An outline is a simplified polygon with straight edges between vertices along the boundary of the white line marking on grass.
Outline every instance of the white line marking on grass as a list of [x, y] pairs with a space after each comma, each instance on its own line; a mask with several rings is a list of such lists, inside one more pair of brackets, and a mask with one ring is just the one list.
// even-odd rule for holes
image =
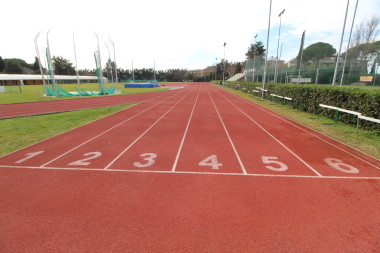
[[179, 158], [180, 154], [182, 150], [183, 145], [187, 134], [190, 123], [193, 115], [196, 104], [197, 103], [200, 91], [200, 89], [198, 89], [198, 93], [195, 101], [190, 115], [188, 121], [187, 125], [185, 129], [184, 134], [181, 141], [176, 157], [172, 168], [171, 171], [175, 171]]
[[180, 174], [201, 175], [212, 175], [225, 176], [258, 177], [263, 177], [286, 178], [302, 178], [309, 179], [307, 178], [314, 179], [344, 179], [359, 180], [357, 179], [366, 180], [380, 180], [380, 177], [358, 177], [352, 176], [354, 177], [342, 176], [343, 177], [335, 176], [318, 176], [296, 175], [258, 174], [253, 174], [231, 173], [209, 172], [202, 172], [180, 171], [173, 171], [175, 172], [169, 170], [161, 171], [137, 170], [123, 170], [109, 169], [105, 170], [100, 168], [74, 168], [44, 167], [22, 166], [14, 166], [0, 165], [0, 168], [22, 169], [43, 170], [55, 170], [60, 171], [58, 170], [69, 171], [84, 171], [107, 172], [132, 173], [141, 173], [164, 174], [175, 174], [182, 175]]
[[234, 96], [238, 98], [244, 102], [249, 104], [257, 108], [270, 114], [275, 117], [280, 119], [285, 122], [313, 136], [346, 153], [354, 157], [359, 160], [368, 164], [379, 170], [380, 170], [380, 167], [377, 166], [359, 157], [340, 147], [334, 144], [329, 141], [324, 139], [317, 135], [311, 132], [311, 131], [319, 133], [329, 139], [331, 139], [358, 152], [374, 159], [375, 160], [380, 161], [380, 160], [359, 150], [332, 138], [316, 130], [310, 128], [306, 126], [299, 123], [296, 124], [298, 124], [310, 130], [310, 131], [308, 131], [295, 124], [288, 119], [287, 120], [284, 116], [278, 115], [277, 115], [269, 110], [254, 103], [254, 102], [250, 101], [230, 92], [223, 90], [225, 92]]
[[[71, 152], [84, 145], [101, 136], [107, 133], [117, 127], [125, 123], [134, 118], [156, 106], [159, 104], [163, 103], [165, 100], [163, 100], [146, 109], [135, 115], [117, 124], [105, 131], [84, 142], [77, 146], [64, 153], [59, 156], [40, 166], [40, 167], [44, 167], [49, 164], [62, 157]], [[176, 95], [174, 95], [169, 97], [166, 100], [170, 99], [172, 97]]]
[[140, 139], [154, 126], [165, 116], [180, 102], [187, 96], [191, 93], [190, 92], [188, 93], [178, 101], [166, 112], [146, 130], [137, 138], [114, 159], [104, 168], [106, 170], [117, 160], [127, 151]]
[[270, 133], [263, 127], [258, 123], [242, 110], [227, 98], [223, 95], [218, 92], [221, 96], [222, 96], [240, 111], [255, 124], [266, 133], [271, 137], [295, 157], [298, 159], [311, 170], [316, 174], [321, 177], [322, 175], [311, 166], [302, 159], [289, 148], [279, 140]]
[[234, 144], [224, 123], [224, 122], [219, 112], [209, 91], [210, 90], [207, 90], [215, 109], [217, 113], [221, 123], [227, 136], [230, 143], [232, 147], [236, 157], [240, 165], [243, 172], [243, 174], [247, 174], [247, 172], [236, 149]]

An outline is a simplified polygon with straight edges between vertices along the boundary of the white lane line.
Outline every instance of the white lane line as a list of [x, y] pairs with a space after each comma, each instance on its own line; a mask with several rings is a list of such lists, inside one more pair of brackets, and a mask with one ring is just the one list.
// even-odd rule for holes
[[[66, 131], [55, 135], [47, 138], [38, 142], [37, 142], [21, 148], [10, 153], [0, 156], [0, 158], [10, 155], [19, 151], [33, 146], [48, 140], [50, 139], [69, 132], [88, 125], [93, 123], [97, 121], [103, 120], [109, 117], [113, 116], [118, 113], [120, 113], [131, 108], [136, 105], [142, 104], [144, 102], [148, 102], [157, 98], [159, 98], [157, 97], [156, 97], [149, 100], [133, 105], [129, 107], [113, 113], [102, 118], [100, 118], [79, 126]], [[158, 96], [161, 97], [164, 95], [160, 95], [162, 96]], [[167, 94], [163, 94], [165, 95]]]
[[356, 180], [360, 179], [367, 180], [380, 180], [380, 177], [355, 177], [341, 176], [343, 177], [335, 176], [318, 176], [296, 175], [288, 175], [266, 174], [253, 174], [231, 173], [209, 172], [202, 172], [180, 171], [173, 171], [175, 172], [169, 170], [161, 171], [137, 170], [125, 170], [109, 169], [105, 170], [100, 168], [74, 168], [44, 167], [22, 166], [14, 166], [0, 165], [0, 168], [22, 169], [43, 170], [53, 170], [60, 171], [58, 170], [67, 171], [85, 171], [108, 172], [131, 173], [141, 173], [164, 174], [178, 174], [207, 175], [231, 176], [252, 177], [263, 177], [286, 178], [300, 178], [321, 179], [319, 180], [326, 179], [347, 179]]
[[[103, 135], [109, 132], [119, 126], [138, 116], [147, 111], [151, 109], [164, 102], [165, 100], [163, 100], [163, 101], [156, 103], [152, 106], [131, 117], [117, 124], [110, 128], [95, 136], [88, 140], [73, 148], [57, 157], [40, 166], [40, 167], [44, 167], [49, 164], [62, 157], [73, 151], [86, 144]], [[169, 97], [166, 100], [167, 100], [171, 98], [176, 95], [174, 95]]]
[[180, 102], [191, 93], [191, 91], [189, 92], [172, 106], [170, 109], [157, 120], [146, 130], [137, 138], [126, 148], [115, 158], [104, 168], [106, 170], [115, 162], [127, 151], [139, 140], [152, 128], [164, 117]]
[[197, 103], [200, 91], [200, 88], [198, 88], [198, 93], [195, 101], [190, 115], [188, 120], [186, 128], [179, 147], [174, 163], [171, 170], [172, 171], [174, 172], [176, 169], [177, 164], [179, 159], [179, 157], [181, 153], [184, 142], [187, 134], [190, 123], [193, 115], [196, 104]]
[[210, 90], [207, 90], [212, 102], [217, 113], [221, 123], [224, 129], [230, 143], [232, 147], [236, 157], [240, 165], [244, 175], [248, 174], [247, 173], [247, 172], [241, 159], [231, 138], [227, 129], [221, 116], [209, 91]]
[[316, 174], [321, 177], [322, 175], [317, 171], [310, 165], [307, 163], [301, 158], [296, 154], [289, 148], [279, 140], [275, 137], [268, 131], [258, 123], [242, 110], [227, 98], [218, 92], [223, 97], [240, 111], [255, 124], [266, 133], [282, 146], [284, 148], [305, 165]]
[[[276, 114], [267, 109], [257, 105], [251, 101], [245, 99], [237, 95], [224, 90], [223, 91], [234, 96], [238, 98], [242, 101], [252, 106], [270, 114], [275, 117], [280, 119], [285, 122], [303, 131], [304, 132], [309, 134], [336, 148], [352, 156], [361, 161], [370, 165], [379, 170], [380, 170], [380, 167], [377, 166], [353, 154], [349, 151], [342, 148], [334, 144], [327, 140], [326, 140], [315, 134], [312, 132], [316, 132], [324, 136], [329, 139], [332, 139], [332, 138], [318, 131], [312, 129], [306, 126], [299, 123], [296, 124], [298, 124], [310, 130], [311, 131], [308, 131], [295, 124], [282, 116]], [[333, 139], [335, 141], [354, 150], [358, 152], [374, 159], [375, 160], [380, 162], [380, 160], [359, 150], [341, 142], [337, 140]]]

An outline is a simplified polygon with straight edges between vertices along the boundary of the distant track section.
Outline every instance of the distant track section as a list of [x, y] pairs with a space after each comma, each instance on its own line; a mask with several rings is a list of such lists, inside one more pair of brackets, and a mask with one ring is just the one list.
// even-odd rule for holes
[[134, 94], [114, 96], [107, 96], [87, 98], [70, 99], [49, 101], [8, 104], [0, 104], [0, 119], [46, 114], [69, 111], [88, 109], [119, 105], [148, 101], [154, 99], [164, 98], [177, 91], [159, 91], [155, 92]]

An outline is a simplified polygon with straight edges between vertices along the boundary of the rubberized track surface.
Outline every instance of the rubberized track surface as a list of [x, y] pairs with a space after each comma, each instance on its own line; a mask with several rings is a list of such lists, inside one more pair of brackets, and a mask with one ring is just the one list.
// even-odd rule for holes
[[0, 252], [262, 252], [378, 252], [380, 248], [380, 161], [373, 158], [212, 85], [205, 83], [191, 85], [184, 89], [168, 92], [164, 95], [0, 158]]
[[162, 96], [164, 92], [158, 92], [135, 94], [121, 95], [115, 96], [93, 97], [70, 99], [39, 102], [18, 103], [12, 104], [0, 104], [0, 119], [45, 114], [69, 111], [78, 110], [97, 108], [109, 106], [128, 104], [138, 102], [142, 102]]

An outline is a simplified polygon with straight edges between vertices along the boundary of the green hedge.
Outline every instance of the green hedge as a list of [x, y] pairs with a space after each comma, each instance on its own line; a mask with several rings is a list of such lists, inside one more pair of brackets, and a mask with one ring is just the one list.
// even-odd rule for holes
[[[311, 85], [283, 84], [272, 84], [266, 84], [265, 89], [269, 91], [265, 95], [268, 100], [271, 94], [275, 94], [292, 98], [291, 105], [296, 109], [307, 112], [316, 114], [319, 113], [333, 119], [335, 111], [327, 109], [323, 109], [319, 107], [319, 104], [325, 104], [363, 113], [362, 115], [379, 119], [380, 117], [380, 90], [370, 90], [358, 88], [346, 88], [337, 86]], [[226, 82], [223, 86], [255, 94], [251, 91], [256, 89], [256, 87], [262, 87], [262, 84], [249, 82]], [[374, 131], [380, 134], [380, 125], [375, 123], [361, 120], [361, 127], [365, 129]], [[349, 124], [356, 125], [357, 120], [356, 116], [344, 113], [340, 113], [339, 120]], [[261, 95], [261, 93], [256, 93], [257, 95]]]

